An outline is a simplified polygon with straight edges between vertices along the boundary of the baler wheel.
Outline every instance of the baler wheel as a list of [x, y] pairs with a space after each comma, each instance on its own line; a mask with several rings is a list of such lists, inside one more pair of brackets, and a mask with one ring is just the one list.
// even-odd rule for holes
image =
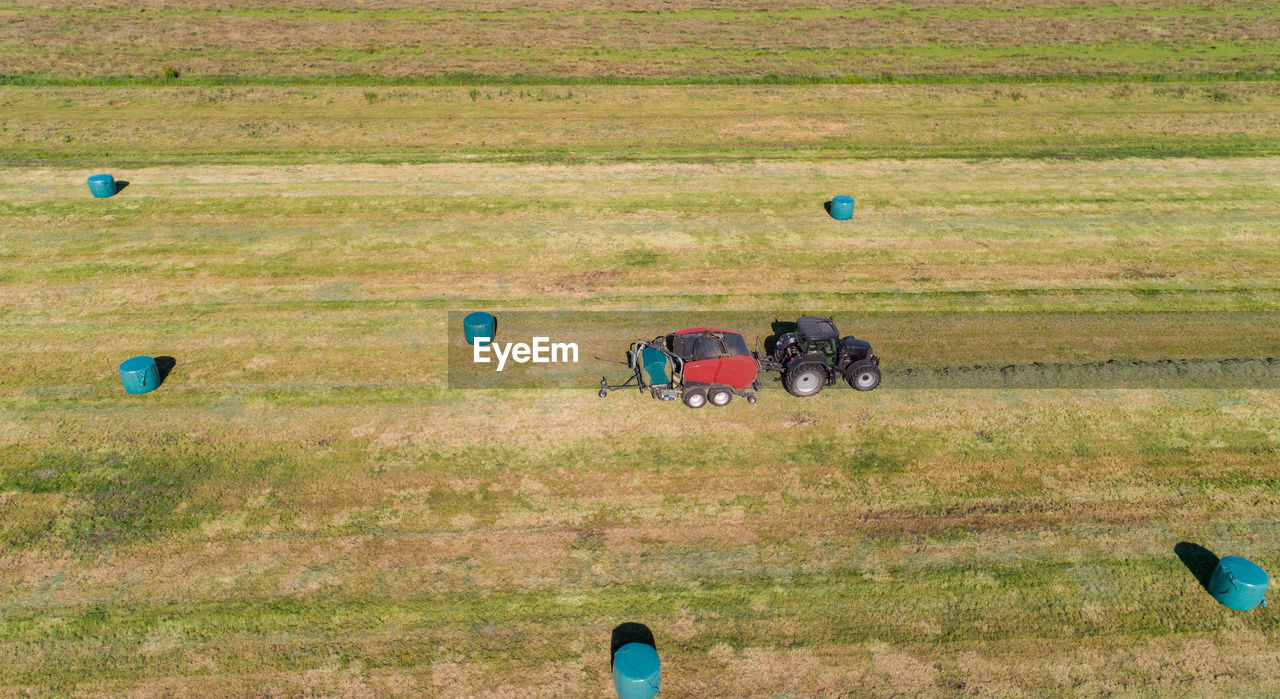
[[708, 396], [706, 388], [686, 388], [683, 392], [682, 400], [686, 406], [693, 409], [697, 409], [706, 405]]
[[729, 388], [722, 386], [717, 386], [709, 389], [708, 394], [708, 399], [711, 404], [718, 407], [722, 407], [729, 404], [733, 397], [733, 393]]

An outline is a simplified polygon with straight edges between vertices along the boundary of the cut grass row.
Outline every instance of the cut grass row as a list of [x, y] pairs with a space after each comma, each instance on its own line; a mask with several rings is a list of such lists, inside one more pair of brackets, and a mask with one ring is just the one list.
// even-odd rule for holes
[[[648, 8], [637, 2], [611, 3], [606, 8], [587, 2], [518, 3], [453, 6], [448, 1], [425, 7], [408, 2], [335, 6], [296, 0], [286, 5], [266, 6], [256, 3], [230, 2], [177, 3], [170, 0], [155, 0], [146, 2], [95, 2], [92, 11], [95, 17], [123, 16], [150, 23], [157, 18], [271, 17], [289, 19], [327, 19], [337, 23], [360, 19], [468, 20], [475, 17], [540, 18], [589, 17], [618, 19], [654, 16], [664, 18], [690, 17], [710, 20], [731, 17], [760, 17], [772, 19], [882, 19], [895, 20], [1008, 18], [1098, 18], [1127, 20], [1136, 24], [1139, 17], [1155, 21], [1177, 18], [1208, 17], [1218, 21], [1247, 18], [1270, 19], [1270, 2], [1174, 2], [1170, 0], [1128, 1], [1122, 3], [1037, 1], [1012, 5], [986, 2], [980, 4], [959, 2], [860, 3], [856, 6], [825, 2], [794, 2], [763, 5], [757, 2], [683, 3], [664, 1]], [[0, 8], [16, 16], [84, 16], [86, 10], [43, 0], [7, 0]]]
[[948, 3], [854, 11], [828, 7], [743, 13], [739, 7], [704, 7], [658, 12], [623, 12], [573, 4], [477, 13], [468, 8], [421, 13], [400, 7], [336, 13], [289, 5], [269, 12], [238, 7], [194, 9], [168, 4], [150, 8], [62, 11], [19, 5], [0, 7], [0, 19], [9, 29], [0, 39], [0, 57], [6, 77], [32, 81], [93, 78], [226, 77], [285, 79], [372, 76], [429, 80], [467, 74], [500, 80], [509, 75], [548, 80], [737, 80], [779, 76], [892, 80], [891, 75], [941, 79], [990, 74], [1055, 79], [1125, 74], [1148, 76], [1172, 74], [1277, 74], [1280, 29], [1269, 8], [1252, 5], [1135, 7], [1070, 6], [1051, 2], [1024, 8], [986, 7]]
[[[1276, 160], [1268, 159], [1028, 162], [893, 161], [547, 166], [487, 165], [152, 168], [115, 172], [134, 183], [111, 200], [90, 199], [80, 170], [16, 168], [0, 182], [0, 295], [6, 320], [42, 323], [54, 307], [98, 324], [129, 302], [206, 313], [231, 303], [301, 315], [314, 308], [366, 308], [395, 313], [482, 301], [526, 308], [680, 308], [687, 298], [707, 307], [762, 311], [819, 304], [832, 310], [887, 311], [1229, 311], [1275, 310], [1276, 231]], [[821, 203], [835, 192], [852, 192], [860, 203], [854, 222], [836, 223], [824, 213]]]
[[826, 160], [856, 158], [1003, 158], [1235, 157], [1280, 154], [1280, 89], [1271, 82], [1166, 85], [1064, 86], [878, 86], [668, 87], [282, 88], [0, 88], [0, 159], [11, 165], [53, 164], [119, 168], [146, 164], [383, 162], [522, 161], [564, 163], [614, 161], [725, 161], [758, 159]]
[[[1108, 0], [984, 0], [980, 4], [956, 0], [870, 0], [853, 7], [840, 0], [792, 0], [782, 3], [765, 0], [552, 0], [495, 0], [481, 4], [471, 0], [442, 0], [426, 10], [412, 0], [365, 0], [356, 5], [338, 0], [291, 0], [287, 3], [268, 9], [253, 0], [94, 0], [92, 8], [99, 11], [196, 12], [331, 14], [373, 15], [438, 11], [487, 13], [558, 12], [563, 14], [625, 12], [638, 14], [672, 12], [797, 12], [831, 10], [854, 13], [861, 12], [890, 13], [899, 16], [969, 13], [978, 16], [1004, 12], [1043, 14], [1105, 13], [1127, 16], [1137, 14], [1190, 14], [1267, 11], [1272, 5], [1271, 0], [1232, 0], [1226, 3], [1216, 0], [1125, 0], [1119, 3]], [[15, 11], [63, 11], [66, 6], [56, 0], [5, 0], [3, 7]]]
[[605, 86], [751, 86], [872, 85], [994, 85], [1191, 84], [1243, 82], [1276, 82], [1274, 71], [1171, 72], [1137, 73], [1130, 71], [1048, 75], [1011, 73], [923, 74], [900, 74], [885, 72], [872, 75], [813, 75], [770, 72], [757, 75], [729, 75], [725, 74], [654, 77], [615, 75], [592, 76], [544, 75], [517, 73], [494, 75], [469, 72], [453, 72], [425, 75], [395, 75], [355, 73], [325, 76], [281, 76], [191, 75], [171, 65], [156, 75], [69, 76], [44, 73], [0, 74], [0, 87], [70, 88], [75, 87], [238, 88], [277, 87], [304, 88], [346, 87], [475, 87], [479, 88]]

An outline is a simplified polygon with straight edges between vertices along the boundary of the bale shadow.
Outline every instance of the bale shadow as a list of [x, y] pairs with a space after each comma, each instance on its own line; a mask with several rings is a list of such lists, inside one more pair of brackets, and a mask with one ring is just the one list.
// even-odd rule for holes
[[827, 200], [823, 205], [824, 209], [829, 216], [831, 215], [832, 204], [832, 200]]
[[167, 377], [176, 365], [176, 360], [170, 356], [160, 356], [155, 358], [158, 376], [158, 381], [157, 388], [163, 385]]
[[1204, 589], [1208, 591], [1212, 574], [1220, 559], [1216, 554], [1199, 545], [1183, 541], [1174, 546], [1175, 553]]
[[610, 664], [612, 669], [614, 657], [619, 649], [630, 643], [642, 643], [657, 649], [652, 631], [644, 624], [636, 622], [625, 622], [614, 628], [612, 632], [611, 641]]
[[115, 190], [114, 194], [118, 194], [131, 184], [130, 182], [125, 180], [115, 180]]

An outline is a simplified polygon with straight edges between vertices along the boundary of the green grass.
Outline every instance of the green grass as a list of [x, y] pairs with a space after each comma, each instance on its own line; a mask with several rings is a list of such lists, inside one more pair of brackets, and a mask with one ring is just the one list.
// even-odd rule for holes
[[[743, 163], [172, 166], [117, 171], [132, 184], [111, 200], [88, 199], [80, 169], [16, 168], [0, 174], [0, 317], [9, 349], [0, 360], [0, 675], [6, 689], [69, 693], [479, 693], [588, 694], [607, 691], [609, 630], [624, 620], [644, 620], [658, 636], [669, 694], [1016, 691], [1249, 693], [1274, 690], [1269, 649], [1280, 633], [1270, 612], [1228, 613], [1211, 600], [1172, 551], [1183, 540], [1276, 566], [1275, 390], [833, 390], [807, 402], [768, 390], [757, 404], [694, 412], [625, 392], [600, 401], [587, 379], [579, 391], [448, 390], [445, 383], [450, 310], [631, 310], [630, 324], [674, 314], [827, 311], [880, 348], [891, 383], [895, 363], [966, 367], [990, 357], [1261, 357], [1275, 349], [1274, 157], [1087, 161], [785, 160]], [[159, 391], [139, 398], [119, 391], [115, 363], [139, 352], [175, 355], [176, 368]], [[831, 222], [817, 197], [838, 187], [859, 197], [854, 222]]]
[[[607, 307], [677, 308], [687, 298], [705, 307], [763, 310], [820, 305], [869, 311], [1275, 311], [1275, 267], [1273, 159], [1030, 162], [893, 161], [582, 165], [448, 164], [417, 166], [210, 167], [116, 170], [133, 184], [111, 200], [91, 199], [77, 170], [11, 170], [0, 209], [0, 276], [8, 286], [6, 318], [39, 321], [53, 300], [68, 307], [145, 297], [168, 307], [223, 313], [221, 304], [253, 304], [285, 327], [313, 308], [366, 309], [395, 313], [482, 301], [531, 309], [593, 299]], [[827, 218], [820, 205], [834, 191], [851, 191], [860, 202], [857, 220], [844, 225]], [[698, 272], [675, 286], [666, 274], [677, 263]], [[132, 313], [112, 305], [93, 319], [105, 329], [112, 313]], [[143, 279], [163, 282], [164, 295], [153, 298]], [[628, 265], [639, 250], [653, 266]]]
[[[1131, 157], [1233, 157], [1274, 155], [1280, 152], [1280, 132], [1269, 115], [1280, 107], [1280, 93], [1272, 82], [1093, 85], [645, 87], [490, 86], [467, 88], [112, 88], [0, 88], [0, 102], [9, 118], [0, 122], [0, 159], [11, 165], [53, 164], [84, 167], [214, 163], [295, 164], [345, 162], [413, 163], [494, 161], [543, 163], [752, 161], [760, 158], [827, 161], [854, 158], [1021, 158], [1113, 159]], [[562, 201], [541, 201], [537, 206], [564, 205]]]
[[1004, 73], [899, 74], [886, 72], [862, 75], [781, 74], [771, 73], [756, 76], [700, 75], [655, 78], [618, 75], [583, 77], [556, 75], [509, 74], [501, 75], [459, 72], [436, 75], [395, 76], [353, 73], [331, 76], [302, 76], [292, 77], [216, 75], [72, 76], [36, 73], [0, 74], [0, 86], [60, 88], [71, 87], [156, 87], [160, 88], [261, 87], [442, 87], [465, 86], [480, 87], [543, 86], [726, 86], [817, 85], [1016, 85], [1163, 84], [1245, 82], [1274, 82], [1278, 76], [1273, 72], [1236, 72], [1209, 73], [1185, 72], [1132, 73], [1128, 72], [1076, 74], [1035, 75]]
[[[335, 691], [349, 680], [388, 691], [395, 679], [422, 692], [494, 688], [516, 676], [539, 692], [589, 691], [607, 680], [607, 632], [618, 619], [643, 619], [658, 632], [671, 691], [737, 691], [744, 660], [774, 668], [768, 690], [819, 693], [833, 683], [872, 690], [895, 679], [873, 656], [892, 650], [935, 671], [904, 679], [922, 691], [941, 691], [954, 681], [981, 688], [1062, 689], [1064, 678], [1051, 670], [1019, 671], [1032, 658], [1073, 665], [1096, 653], [1133, 652], [1132, 659], [1080, 675], [1076, 689], [1179, 687], [1234, 692], [1269, 686], [1264, 656], [1239, 651], [1230, 638], [1275, 638], [1275, 618], [1264, 612], [1226, 618], [1171, 553], [1184, 538], [1275, 565], [1271, 467], [1279, 443], [1274, 396], [1264, 393], [1077, 393], [835, 394], [804, 403], [774, 396], [690, 423], [686, 413], [647, 401], [541, 394], [445, 395], [399, 408], [382, 400], [290, 410], [256, 398], [239, 412], [193, 407], [162, 392], [155, 410], [122, 396], [96, 408], [44, 405], [6, 414], [6, 434], [20, 424], [26, 438], [8, 447], [11, 457], [45, 459], [6, 472], [5, 613], [1, 626], [8, 686], [108, 693], [133, 687], [202, 689], [264, 685], [287, 691]], [[75, 524], [93, 516], [103, 484], [94, 471], [142, 466], [139, 457], [171, 469], [154, 492], [183, 506], [178, 519], [151, 520], [129, 539], [96, 536]], [[131, 459], [57, 460], [58, 489], [36, 473], [50, 461], [38, 445], [56, 440], [130, 449]], [[613, 445], [573, 427], [581, 419], [634, 425]], [[73, 521], [31, 538], [20, 535], [42, 510]], [[521, 434], [486, 446], [470, 437], [487, 426]], [[200, 453], [215, 469], [191, 469], [178, 453]], [[1227, 662], [1203, 652], [1222, 642], [1236, 648]], [[1095, 457], [1080, 457], [1073, 446], [1084, 439], [1101, 449]], [[643, 482], [637, 492], [609, 492], [618, 483]], [[808, 421], [775, 429], [798, 413]], [[866, 412], [874, 424], [851, 427]], [[441, 668], [467, 671], [451, 680]]]
[[[43, 0], [5, 0], [0, 9], [0, 425], [0, 694], [598, 696], [609, 693], [608, 640], [616, 623], [641, 620], [656, 633], [667, 696], [830, 696], [872, 694], [1277, 694], [1274, 612], [1231, 613], [1211, 600], [1173, 550], [1183, 540], [1278, 569], [1278, 391], [1221, 384], [1206, 390], [980, 389], [998, 378], [1131, 378], [1155, 371], [1197, 377], [1275, 369], [1280, 294], [1278, 29], [1269, 2], [886, 3], [629, 1], [607, 7], [538, 0], [508, 4], [296, 1], [267, 9], [236, 0], [104, 2], [73, 9]], [[626, 341], [713, 317], [763, 336], [770, 314], [830, 313], [884, 356], [885, 387], [867, 395], [838, 387], [808, 401], [765, 390], [758, 403], [692, 411], [627, 392], [595, 398], [600, 365], [578, 367], [573, 390], [457, 390], [447, 363], [459, 311], [495, 310], [513, 340], [537, 326], [515, 311], [554, 311], [590, 355], [620, 356]], [[177, 359], [163, 387], [143, 397], [123, 394], [115, 366], [140, 353]], [[84, 177], [104, 170], [131, 184], [111, 200], [89, 199]], [[853, 222], [831, 221], [821, 203], [841, 192], [859, 201]]]
[[213, 81], [246, 80], [275, 84], [356, 83], [467, 84], [509, 82], [731, 83], [768, 81], [968, 81], [983, 75], [1042, 81], [1115, 80], [1117, 76], [1244, 75], [1274, 81], [1277, 68], [1277, 33], [1266, 3], [1065, 3], [1044, 1], [1012, 7], [976, 5], [952, 1], [851, 7], [821, 3], [768, 4], [733, 2], [718, 5], [633, 3], [619, 7], [530, 3], [482, 8], [469, 3], [421, 8], [395, 1], [355, 9], [303, 2], [267, 9], [226, 2], [197, 7], [168, 2], [69, 9], [44, 2], [10, 2], [0, 7], [0, 17], [15, 29], [0, 44], [7, 80], [29, 84], [177, 80]]

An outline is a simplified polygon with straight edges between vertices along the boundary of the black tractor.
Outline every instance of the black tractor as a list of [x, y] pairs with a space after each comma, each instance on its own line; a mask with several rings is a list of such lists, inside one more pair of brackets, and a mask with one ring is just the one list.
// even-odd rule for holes
[[867, 391], [875, 389], [881, 382], [879, 359], [873, 352], [869, 342], [849, 336], [842, 338], [831, 318], [802, 315], [796, 322], [792, 331], [779, 333], [766, 344], [767, 355], [760, 358], [761, 368], [781, 372], [781, 379], [787, 391], [796, 397], [809, 397], [817, 394], [827, 385], [834, 384], [842, 377], [854, 390]]

